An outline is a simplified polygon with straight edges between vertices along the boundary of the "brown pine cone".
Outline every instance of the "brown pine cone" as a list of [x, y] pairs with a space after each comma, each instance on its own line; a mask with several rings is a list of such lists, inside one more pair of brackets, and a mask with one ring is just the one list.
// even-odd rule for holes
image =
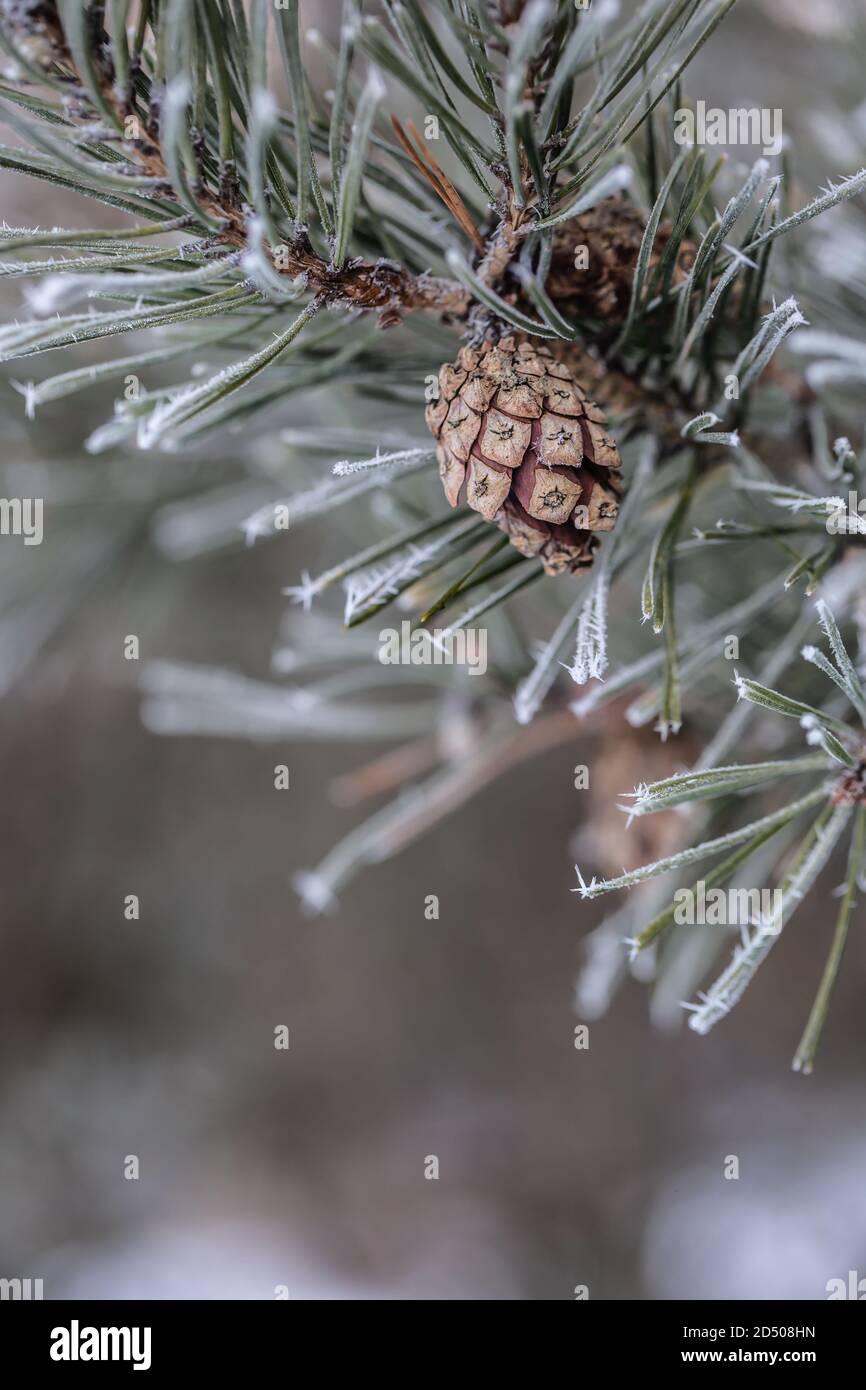
[[58, 12], [56, 0], [0, 0], [0, 11], [3, 25], [14, 42], [17, 51], [25, 61], [33, 67], [48, 70], [56, 63], [68, 57], [68, 52]]
[[[655, 731], [648, 726], [633, 728], [620, 716], [608, 724], [605, 718], [593, 719], [591, 729], [594, 751], [590, 790], [590, 808], [580, 828], [580, 854], [593, 861], [605, 877], [613, 877], [675, 852], [687, 843], [689, 823], [674, 809], [636, 818], [625, 833], [621, 805], [623, 797], [634, 785], [634, 768], [641, 767], [641, 777], [649, 781], [668, 777], [680, 768], [692, 766], [700, 751], [687, 729], [678, 735], [673, 753], [671, 744], [662, 742]], [[627, 700], [598, 712], [606, 716], [610, 712], [622, 716]]]
[[439, 373], [439, 398], [427, 405], [427, 425], [438, 441], [437, 456], [444, 489], [451, 506], [456, 506], [465, 482], [467, 504], [507, 533], [513, 545], [525, 556], [539, 556], [547, 573], [574, 572], [591, 564], [596, 532], [613, 529], [622, 491], [617, 472], [622, 463], [615, 442], [605, 429], [606, 417], [563, 364], [545, 346], [506, 337], [494, 345], [489, 339], [479, 348], [462, 347], [456, 364], [444, 364]]
[[[619, 327], [627, 314], [631, 296], [634, 272], [646, 224], [641, 212], [624, 198], [614, 196], [604, 200], [595, 207], [564, 225], [555, 235], [547, 288], [548, 293], [563, 313], [575, 320], [596, 320], [608, 326]], [[672, 282], [678, 284], [694, 260], [695, 246], [685, 240], [679, 249]], [[658, 228], [649, 261], [650, 271], [657, 264], [672, 231], [670, 222], [662, 222]], [[586, 247], [586, 268], [579, 268], [575, 254], [580, 247]]]

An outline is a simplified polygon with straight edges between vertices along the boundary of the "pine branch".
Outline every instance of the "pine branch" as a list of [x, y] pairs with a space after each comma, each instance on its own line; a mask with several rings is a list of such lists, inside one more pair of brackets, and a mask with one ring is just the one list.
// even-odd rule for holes
[[792, 1064], [792, 1069], [807, 1074], [812, 1073], [815, 1057], [829, 1009], [832, 993], [841, 963], [851, 917], [855, 906], [855, 896], [866, 853], [866, 806], [858, 808], [849, 855], [849, 861], [844, 893], [839, 911], [830, 952], [816, 998]]
[[[346, 267], [339, 264], [343, 253], [338, 252], [336, 264], [329, 264], [314, 249], [300, 221], [296, 235], [280, 244], [275, 262], [279, 274], [292, 279], [302, 277], [306, 287], [324, 303], [378, 311], [432, 309], [447, 316], [463, 316], [468, 308], [468, 298], [455, 283], [427, 275], [414, 276], [407, 268], [382, 261], [370, 262], [356, 260]], [[177, 141], [185, 138], [184, 113], [188, 105], [189, 87], [167, 88], [160, 110], [168, 118], [165, 128], [166, 148], [155, 142], [151, 131], [128, 141], [135, 153], [135, 174], [130, 177], [130, 186], [140, 188], [148, 180], [181, 207], [186, 196], [189, 225], [201, 235], [213, 234], [218, 243], [227, 247], [247, 247], [246, 216], [223, 171], [218, 191], [202, 187], [193, 199], [188, 195], [183, 169], [191, 151], [189, 146], [181, 158], [176, 157]], [[127, 99], [117, 91], [110, 66], [96, 61], [84, 63], [91, 51], [83, 27], [76, 22], [74, 47], [64, 25], [76, 16], [79, 6], [67, 6], [58, 11], [47, 3], [41, 7], [40, 23], [45, 25], [53, 50], [53, 61], [68, 70], [99, 111], [120, 132], [129, 113]], [[304, 131], [304, 121], [295, 121], [296, 132]], [[91, 117], [88, 112], [77, 120], [80, 126]], [[360, 152], [352, 158], [357, 169]]]
[[[693, 817], [648, 865], [580, 888], [585, 896], [636, 886], [712, 853], [723, 856], [705, 882], [726, 883], [745, 863], [778, 876], [788, 918], [854, 820], [847, 889], [832, 952], [797, 1059], [810, 1066], [842, 951], [861, 863], [866, 772], [862, 519], [857, 498], [866, 475], [857, 392], [866, 377], [862, 343], [862, 169], [801, 197], [788, 152], [777, 175], [759, 158], [742, 179], [701, 148], [677, 149], [686, 69], [733, 9], [733, 0], [648, 0], [624, 14], [614, 0], [595, 0], [589, 11], [547, 0], [399, 0], [373, 16], [344, 0], [338, 47], [301, 32], [299, 0], [104, 2], [0, 0], [0, 42], [16, 66], [0, 97], [12, 134], [0, 165], [122, 212], [120, 230], [0, 228], [0, 276], [22, 284], [26, 313], [0, 330], [0, 360], [28, 359], [153, 328], [169, 332], [110, 357], [14, 383], [26, 411], [178, 362], [181, 377], [129, 392], [85, 442], [90, 455], [221, 441], [294, 398], [301, 414], [268, 444], [267, 479], [243, 456], [237, 494], [162, 483], [157, 452], [149, 497], [157, 545], [175, 557], [277, 537], [286, 523], [332, 515], [346, 549], [286, 593], [305, 608], [342, 583], [346, 602], [339, 669], [314, 680], [315, 658], [304, 656], [304, 689], [287, 693], [222, 673], [153, 668], [144, 716], [154, 730], [268, 737], [313, 728], [325, 737], [402, 735], [411, 740], [378, 775], [396, 780], [420, 768], [428, 781], [356, 831], [300, 887], [322, 906], [361, 864], [394, 852], [523, 750], [568, 737], [574, 717], [622, 703], [628, 739], [643, 725], [710, 740], [685, 772], [637, 787], [631, 816], [687, 805]], [[467, 766], [439, 766], [431, 701], [395, 716], [358, 697], [383, 677], [363, 624], [399, 599], [420, 623], [448, 610], [443, 642], [494, 614], [501, 643]], [[773, 943], [755, 926], [696, 1012], [691, 1026], [703, 1032], [737, 1000]], [[640, 949], [667, 934], [673, 912], [653, 887], [634, 896], [650, 916], [630, 932]], [[817, 591], [825, 651], [791, 614]], [[571, 706], [537, 717], [567, 700], [562, 662], [572, 641], [571, 678], [598, 682]], [[650, 652], [623, 616], [638, 600], [658, 640]], [[818, 815], [792, 866], [782, 856], [803, 811]], [[743, 638], [733, 702], [719, 641]], [[811, 779], [810, 789], [779, 809], [772, 796], [791, 776]], [[678, 970], [675, 934], [662, 962], [667, 990], [696, 972]], [[304, 70], [312, 41], [330, 73], [323, 93]], [[554, 398], [569, 404], [555, 445], [548, 433]], [[448, 502], [470, 504], [444, 516], [433, 467], [437, 453]], [[272, 91], [267, 51], [278, 46], [283, 70]], [[469, 473], [485, 464], [487, 490], [470, 494]], [[419, 433], [423, 394], [436, 443]], [[834, 208], [829, 235], [829, 252], [815, 221]], [[530, 442], [510, 457], [511, 425]], [[510, 461], [484, 463], [494, 439]]]

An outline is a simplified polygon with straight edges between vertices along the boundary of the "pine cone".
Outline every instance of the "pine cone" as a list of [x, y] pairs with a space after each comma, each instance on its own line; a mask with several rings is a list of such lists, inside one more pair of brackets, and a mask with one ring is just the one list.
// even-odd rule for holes
[[6, 27], [10, 35], [14, 37], [16, 49], [29, 64], [47, 71], [57, 62], [68, 58], [68, 51], [57, 7], [56, 0], [0, 0], [1, 27]]
[[606, 417], [568, 370], [546, 347], [508, 337], [495, 344], [488, 340], [479, 348], [462, 347], [456, 364], [444, 364], [439, 373], [439, 398], [426, 407], [427, 424], [438, 441], [437, 456], [444, 489], [450, 504], [455, 507], [465, 481], [467, 504], [507, 533], [513, 545], [525, 556], [539, 556], [548, 574], [577, 571], [591, 564], [597, 532], [613, 529], [622, 489], [616, 472], [622, 465], [615, 442], [605, 431]]
[[[596, 320], [608, 326], [618, 327], [625, 318], [630, 302], [634, 272], [646, 224], [641, 212], [623, 197], [606, 198], [595, 207], [564, 225], [555, 235], [547, 291], [561, 311], [575, 320]], [[678, 252], [672, 283], [677, 285], [692, 264], [696, 249], [690, 241], [684, 240]], [[673, 230], [670, 222], [664, 221], [658, 228], [649, 260], [649, 271], [654, 269]], [[579, 268], [577, 252], [580, 247], [586, 247], [586, 268]]]

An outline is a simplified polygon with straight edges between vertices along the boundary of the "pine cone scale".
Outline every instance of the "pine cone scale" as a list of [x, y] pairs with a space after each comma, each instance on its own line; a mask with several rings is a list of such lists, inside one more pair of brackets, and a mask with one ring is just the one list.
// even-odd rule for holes
[[521, 420], [518, 416], [505, 413], [498, 409], [490, 409], [483, 417], [483, 424], [472, 450], [473, 454], [488, 463], [501, 465], [509, 469], [515, 469], [521, 464], [525, 454], [532, 442], [534, 421]]

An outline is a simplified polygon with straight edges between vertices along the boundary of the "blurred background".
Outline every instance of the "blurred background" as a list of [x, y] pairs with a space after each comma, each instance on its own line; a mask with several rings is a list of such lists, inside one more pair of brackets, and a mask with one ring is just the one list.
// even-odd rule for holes
[[[140, 668], [152, 659], [200, 662], [271, 680], [273, 651], [286, 642], [283, 587], [343, 554], [351, 515], [251, 548], [239, 538], [185, 557], [183, 499], [206, 494], [230, 516], [271, 495], [278, 431], [298, 419], [296, 406], [273, 414], [274, 439], [227, 435], [194, 454], [163, 457], [83, 443], [104, 422], [112, 395], [101, 387], [25, 414], [16, 362], [0, 379], [3, 495], [45, 497], [44, 544], [0, 540], [0, 808], [3, 854], [0, 1129], [0, 1276], [43, 1278], [46, 1297], [268, 1299], [283, 1285], [293, 1298], [570, 1299], [579, 1285], [594, 1299], [822, 1299], [828, 1279], [866, 1272], [864, 1079], [866, 954], [856, 920], [814, 1077], [793, 1076], [788, 1066], [825, 957], [834, 907], [826, 895], [799, 914], [734, 1015], [706, 1038], [652, 1022], [644, 988], [630, 979], [606, 1014], [589, 1022], [589, 1049], [575, 1050], [575, 979], [601, 908], [572, 897], [574, 846], [600, 834], [614, 862], [632, 853], [608, 803], [645, 771], [618, 780], [616, 725], [608, 733], [610, 796], [575, 791], [573, 766], [590, 760], [591, 728], [507, 770], [400, 855], [352, 880], [335, 912], [314, 918], [300, 911], [291, 876], [322, 858], [356, 821], [345, 778], [383, 755], [381, 742], [157, 737], [141, 720]], [[736, 7], [690, 74], [689, 91], [710, 104], [780, 106], [806, 187], [851, 169], [866, 132], [861, 68], [851, 59], [848, 4], [766, 0]], [[3, 217], [12, 225], [113, 225], [104, 209], [5, 172], [0, 178]], [[304, 406], [328, 426], [344, 427], [324, 390]], [[317, 3], [307, 21], [333, 34], [337, 8]], [[4, 317], [23, 314], [18, 288], [1, 284]], [[123, 659], [126, 635], [139, 636], [140, 663]], [[274, 790], [274, 766], [290, 767], [290, 790]], [[439, 920], [425, 918], [426, 895], [439, 896]], [[139, 920], [123, 915], [128, 894], [140, 898]], [[724, 1179], [728, 1156], [739, 1157], [739, 1181]], [[273, 1046], [280, 1024], [291, 1030], [288, 1051]], [[671, 747], [660, 774], [689, 756]]]

